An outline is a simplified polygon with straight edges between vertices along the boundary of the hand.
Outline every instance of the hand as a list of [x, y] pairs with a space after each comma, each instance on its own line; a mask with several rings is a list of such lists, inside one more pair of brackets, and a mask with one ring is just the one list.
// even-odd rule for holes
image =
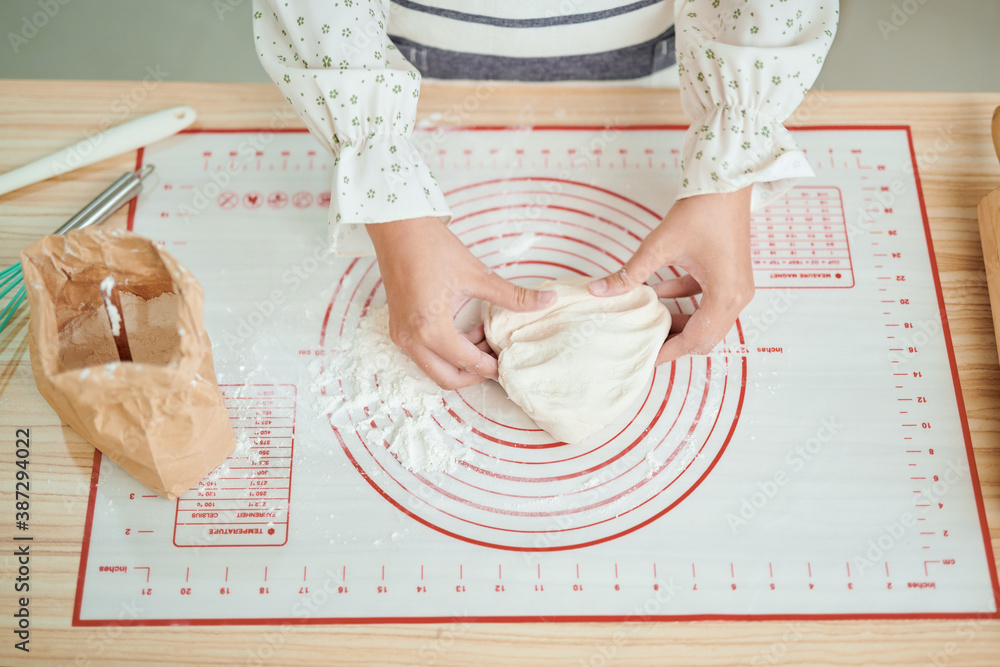
[[482, 324], [467, 334], [460, 333], [453, 325], [453, 312], [463, 299], [473, 297], [516, 311], [537, 310], [555, 302], [555, 291], [540, 292], [516, 286], [502, 279], [474, 257], [455, 235], [435, 216], [365, 226], [375, 248], [387, 299], [391, 339], [401, 348], [442, 388], [455, 389], [498, 377], [498, 366], [485, 341]]
[[678, 200], [658, 226], [644, 240], [635, 254], [619, 272], [589, 283], [589, 291], [596, 296], [611, 296], [624, 293], [645, 282], [652, 274], [665, 265], [680, 266], [688, 275], [651, 285], [660, 298], [673, 298], [704, 294], [694, 315], [680, 315], [673, 318], [671, 331], [680, 333], [669, 338], [660, 349], [656, 363], [661, 364], [688, 354], [707, 353], [724, 337], [754, 294], [750, 246], [750, 201], [751, 187], [733, 193], [700, 195]]

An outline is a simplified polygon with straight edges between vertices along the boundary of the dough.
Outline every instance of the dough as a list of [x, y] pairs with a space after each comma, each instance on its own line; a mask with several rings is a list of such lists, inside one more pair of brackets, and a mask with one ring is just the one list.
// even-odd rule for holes
[[650, 287], [643, 285], [624, 295], [600, 299], [588, 293], [586, 286], [592, 278], [583, 277], [543, 282], [536, 289], [555, 289], [558, 297], [556, 303], [542, 311], [516, 312], [486, 303], [482, 304], [486, 339], [499, 357], [499, 381], [511, 399], [552, 436], [567, 443], [578, 443], [607, 426], [635, 400], [651, 376], [659, 349], [668, 334], [671, 319], [668, 311]]

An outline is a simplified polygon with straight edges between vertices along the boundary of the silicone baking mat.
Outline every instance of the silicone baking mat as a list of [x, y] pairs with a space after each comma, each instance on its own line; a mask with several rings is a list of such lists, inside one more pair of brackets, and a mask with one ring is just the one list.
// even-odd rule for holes
[[[361, 410], [329, 420], [319, 395], [342, 392], [341, 382], [318, 386], [314, 371], [367, 311], [385, 302], [373, 258], [333, 258], [326, 253], [331, 161], [305, 132], [263, 129], [186, 132], [139, 155], [157, 169], [129, 218], [132, 229], [160, 242], [198, 276], [206, 291], [206, 317], [221, 387], [245, 446], [176, 503], [155, 497], [97, 454], [73, 619], [76, 625], [119, 624], [619, 619], [936, 617], [996, 613], [997, 582], [909, 132], [905, 127], [837, 127], [794, 131], [817, 175], [753, 215], [755, 299], [715, 351], [660, 367], [635, 404], [612, 426], [581, 445], [555, 445], [490, 382], [446, 395], [442, 414], [469, 427], [468, 456], [447, 472], [408, 471], [385, 449], [363, 439], [352, 425], [366, 418]], [[442, 129], [426, 125], [414, 136], [453, 208], [452, 230], [487, 264], [509, 279], [529, 284], [541, 278], [603, 274], [618, 269], [668, 209], [676, 194], [683, 127]], [[696, 299], [669, 301], [673, 311], [692, 312]], [[457, 317], [468, 323], [475, 308], [465, 307]]]

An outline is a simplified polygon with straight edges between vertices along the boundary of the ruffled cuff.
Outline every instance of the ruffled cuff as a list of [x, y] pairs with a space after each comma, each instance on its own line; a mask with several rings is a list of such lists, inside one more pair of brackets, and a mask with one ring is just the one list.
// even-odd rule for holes
[[778, 197], [794, 185], [797, 179], [816, 176], [811, 167], [789, 132], [775, 117], [751, 109], [725, 104], [718, 107], [708, 115], [693, 123], [683, 143], [681, 167], [682, 171], [678, 199], [702, 194], [731, 192], [753, 185], [752, 207], [757, 208]]
[[452, 217], [440, 188], [424, 161], [406, 138], [398, 135], [375, 134], [354, 145], [342, 145], [333, 167], [333, 182], [330, 212], [331, 242], [339, 255], [368, 255], [374, 252], [363, 226], [373, 224], [420, 217], [437, 216], [447, 223]]

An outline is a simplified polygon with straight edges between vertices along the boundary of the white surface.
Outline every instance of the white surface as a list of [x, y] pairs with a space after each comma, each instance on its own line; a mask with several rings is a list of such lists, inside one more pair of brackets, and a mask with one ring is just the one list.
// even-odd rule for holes
[[[410, 474], [387, 450], [369, 446], [345, 417], [333, 431], [314, 391], [309, 364], [337, 349], [339, 332], [356, 328], [362, 308], [384, 301], [373, 260], [326, 257], [327, 165], [306, 134], [192, 134], [178, 136], [146, 152], [157, 167], [137, 206], [136, 231], [160, 240], [205, 286], [207, 327], [235, 423], [252, 445], [202, 488], [173, 503], [152, 497], [108, 461], [102, 462], [86, 564], [81, 619], [118, 621], [123, 604], [136, 603], [139, 622], [150, 619], [593, 617], [703, 617], [972, 613], [996, 610], [965, 438], [905, 131], [899, 130], [795, 131], [819, 177], [753, 220], [758, 295], [717, 351], [659, 368], [628, 419], [580, 445], [556, 447], [491, 383], [448, 395], [442, 417], [471, 426], [470, 457], [453, 472]], [[526, 281], [617, 269], [672, 201], [682, 131], [423, 131], [429, 161], [457, 216], [452, 227], [480, 258], [506, 277]], [[326, 393], [353, 395], [351, 383], [331, 382]], [[666, 302], [672, 312], [693, 308], [687, 299]], [[362, 405], [350, 411], [352, 421], [369, 420]], [[458, 315], [464, 324], [475, 317], [468, 305]], [[220, 513], [195, 525], [194, 513]]]
[[115, 287], [115, 281], [113, 275], [109, 275], [101, 281], [100, 287], [105, 307], [109, 317], [112, 335], [115, 337], [119, 336], [121, 327], [121, 316], [118, 310], [111, 301], [111, 294]]

